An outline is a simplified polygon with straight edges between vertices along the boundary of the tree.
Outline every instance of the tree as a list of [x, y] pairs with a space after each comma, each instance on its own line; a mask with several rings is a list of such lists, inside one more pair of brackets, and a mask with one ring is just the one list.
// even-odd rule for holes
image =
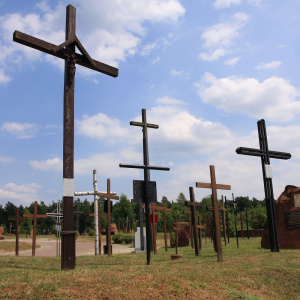
[[180, 222], [188, 222], [188, 215], [184, 213], [184, 210], [186, 210], [185, 200], [186, 202], [187, 200], [184, 194], [180, 192], [177, 198], [175, 204], [174, 202], [172, 206], [173, 210], [172, 214], [173, 216], [173, 222], [177, 216], [177, 221]]

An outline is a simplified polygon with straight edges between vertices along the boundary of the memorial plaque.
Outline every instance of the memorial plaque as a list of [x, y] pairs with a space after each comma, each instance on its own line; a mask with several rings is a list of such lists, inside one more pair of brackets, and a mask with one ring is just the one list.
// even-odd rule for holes
[[[133, 180], [133, 203], [135, 203], [139, 204], [140, 202], [144, 203], [144, 181], [140, 180]], [[157, 201], [157, 197], [156, 182], [154, 181], [148, 181], [148, 191], [150, 203], [156, 203]]]
[[295, 194], [294, 197], [294, 201], [295, 207], [300, 207], [300, 194]]
[[286, 226], [287, 229], [300, 229], [300, 211], [287, 211], [289, 212], [285, 212], [285, 216]]

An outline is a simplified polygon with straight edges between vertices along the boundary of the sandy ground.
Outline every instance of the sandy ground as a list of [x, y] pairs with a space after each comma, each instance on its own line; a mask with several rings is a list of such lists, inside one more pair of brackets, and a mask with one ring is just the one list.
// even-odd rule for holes
[[[56, 240], [43, 238], [41, 239], [37, 239], [36, 244], [42, 247], [36, 249], [36, 256], [56, 256], [57, 242]], [[95, 255], [94, 243], [88, 242], [80, 242], [76, 241], [76, 256]], [[134, 251], [134, 248], [124, 245], [116, 244], [112, 244], [112, 253], [115, 254], [130, 253]], [[19, 256], [32, 256], [32, 249], [24, 251], [19, 251]], [[15, 251], [12, 252], [8, 252], [0, 253], [0, 256], [15, 256]], [[31, 242], [31, 239], [22, 239], [21, 237], [20, 242]], [[15, 241], [10, 239], [0, 240], [0, 243], [3, 243], [7, 241]], [[103, 244], [102, 246], [102, 254], [103, 252]]]

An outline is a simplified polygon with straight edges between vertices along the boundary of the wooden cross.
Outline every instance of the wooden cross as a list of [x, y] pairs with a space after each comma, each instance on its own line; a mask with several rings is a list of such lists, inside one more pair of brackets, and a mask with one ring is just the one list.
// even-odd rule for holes
[[[162, 198], [163, 206], [156, 206], [152, 203], [149, 207], [152, 211], [153, 214], [155, 210], [163, 211], [164, 219], [164, 235], [165, 247], [165, 251], [168, 251], [167, 242], [167, 227], [166, 212], [168, 211], [172, 211], [174, 210], [170, 208], [166, 208], [166, 202], [165, 204], [166, 198], [165, 196]], [[154, 251], [155, 255], [157, 253], [156, 246], [156, 235], [154, 232], [155, 229], [153, 229], [153, 235]], [[141, 208], [145, 208], [145, 205], [141, 205]], [[153, 223], [153, 219], [152, 217], [152, 221]], [[154, 223], [153, 226], [155, 226]]]
[[107, 198], [107, 233], [106, 238], [107, 244], [106, 242], [107, 248], [107, 252], [109, 258], [112, 254], [111, 247], [111, 199], [118, 200], [119, 200], [119, 196], [113, 195], [112, 194], [110, 188], [110, 179], [107, 179], [107, 192], [105, 193], [98, 193], [98, 196], [102, 197]]
[[76, 214], [76, 231], [80, 232], [79, 231], [79, 218], [80, 214], [84, 213], [77, 208], [77, 210], [73, 212], [74, 214], [75, 216]]
[[219, 215], [219, 210], [217, 194], [217, 189], [231, 190], [231, 186], [230, 185], [218, 184], [216, 182], [215, 169], [213, 165], [210, 165], [210, 169], [211, 183], [204, 183], [198, 182], [196, 183], [196, 187], [201, 188], [211, 188], [212, 192], [213, 211], [214, 219], [215, 244], [217, 253], [218, 261], [221, 262], [223, 261], [222, 253], [221, 236], [220, 224]]
[[196, 207], [200, 207], [200, 203], [197, 203], [195, 200], [194, 192], [193, 187], [189, 187], [190, 199], [190, 201], [185, 201], [185, 205], [188, 206], [190, 206], [191, 210], [191, 219], [193, 230], [194, 239], [195, 251], [195, 255], [198, 256], [199, 256], [199, 245], [197, 236], [196, 213]]
[[199, 236], [199, 248], [202, 249], [202, 230], [206, 231], [204, 230], [206, 230], [206, 225], [202, 225], [201, 222], [201, 216], [199, 216], [201, 215], [197, 216], [198, 222], [197, 226], [197, 230], [199, 230], [198, 234]]
[[282, 152], [268, 150], [267, 134], [266, 130], [265, 121], [262, 119], [257, 122], [259, 139], [260, 149], [256, 149], [250, 148], [240, 147], [236, 149], [236, 153], [238, 154], [254, 156], [260, 156], [261, 158], [265, 196], [267, 209], [268, 224], [270, 243], [270, 247], [272, 252], [279, 252], [279, 247], [277, 227], [276, 213], [275, 209], [273, 189], [272, 178], [272, 174], [270, 163], [270, 158], [280, 159], [284, 159], [286, 160], [291, 158], [291, 154]]
[[39, 218], [48, 218], [48, 216], [46, 215], [38, 215], [37, 213], [37, 209], [38, 205], [37, 201], [35, 201], [34, 206], [34, 214], [23, 214], [24, 217], [29, 218], [33, 218], [33, 229], [32, 246], [32, 256], [35, 256], [36, 244], [36, 238], [37, 220]]
[[16, 208], [16, 217], [14, 218], [8, 218], [8, 221], [16, 221], [16, 244], [15, 251], [17, 257], [19, 254], [19, 221], [23, 221], [27, 220], [27, 218], [23, 216], [24, 217], [19, 217], [19, 208]]
[[146, 113], [146, 109], [142, 109], [142, 122], [130, 121], [130, 125], [142, 127], [143, 137], [143, 159], [144, 165], [119, 164], [119, 167], [144, 169], [144, 195], [145, 203], [146, 225], [146, 232], [147, 254], [147, 264], [150, 265], [151, 251], [151, 225], [149, 221], [149, 217], [150, 211], [149, 207], [150, 203], [148, 192], [148, 183], [150, 180], [150, 170], [159, 170], [168, 171], [171, 169], [167, 167], [151, 166], [149, 164], [148, 139], [147, 128], [159, 129], [159, 125], [147, 123]]
[[234, 197], [234, 194], [232, 193], [233, 204], [233, 208], [234, 216], [235, 226], [236, 238], [237, 248], [239, 248], [238, 230], [237, 229], [237, 214], [236, 201]]
[[173, 231], [175, 231], [175, 250], [176, 248], [175, 252], [177, 256], [178, 254], [178, 234], [181, 229], [179, 225], [178, 227], [177, 216], [175, 219], [175, 227], [173, 224]]
[[230, 228], [229, 223], [228, 208], [227, 199], [225, 195], [225, 208], [227, 209], [226, 214], [226, 224], [227, 232], [228, 244], [230, 241]]
[[[68, 4], [66, 11], [66, 41], [59, 45], [55, 45], [34, 37], [18, 31], [14, 31], [13, 38], [14, 41], [65, 60], [64, 98], [64, 110], [63, 165], [63, 196], [64, 216], [63, 221], [64, 223], [62, 235], [62, 245], [61, 270], [74, 269], [76, 265], [75, 244], [75, 233], [73, 225], [73, 207], [74, 185], [74, 98], [75, 76], [76, 64], [80, 65], [98, 72], [114, 77], [118, 77], [118, 69], [112, 67], [92, 59], [79, 40], [76, 35], [76, 8]], [[76, 46], [81, 54], [76, 52]]]
[[[189, 221], [188, 220], [189, 224], [189, 228], [190, 238], [191, 244], [191, 248], [194, 249], [194, 239], [193, 228], [191, 218], [192, 213], [191, 210], [185, 210], [184, 213], [188, 215]], [[200, 216], [200, 212], [196, 212], [196, 218], [199, 214]]]
[[241, 236], [244, 240], [244, 234], [243, 225], [243, 221], [244, 219], [242, 213], [240, 213], [240, 218], [241, 232]]

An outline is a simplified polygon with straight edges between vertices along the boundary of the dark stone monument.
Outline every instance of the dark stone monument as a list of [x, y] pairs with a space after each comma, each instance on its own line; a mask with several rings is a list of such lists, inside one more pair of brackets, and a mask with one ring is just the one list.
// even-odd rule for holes
[[[279, 244], [281, 249], [300, 249], [300, 188], [292, 185], [287, 185], [282, 193], [277, 200], [275, 205], [277, 220], [278, 234], [278, 238]], [[269, 240], [268, 235], [268, 231], [264, 230], [262, 238], [261, 245], [264, 248], [270, 248]]]

